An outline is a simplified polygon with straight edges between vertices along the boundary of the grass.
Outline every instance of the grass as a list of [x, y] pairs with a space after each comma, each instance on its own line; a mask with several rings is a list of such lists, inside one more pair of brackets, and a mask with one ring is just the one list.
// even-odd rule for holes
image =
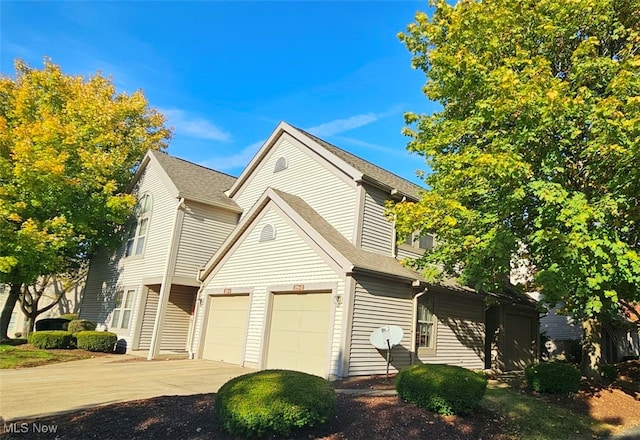
[[581, 439], [607, 434], [611, 432], [611, 426], [577, 413], [569, 408], [548, 403], [541, 399], [524, 394], [510, 389], [505, 385], [491, 381], [481, 405], [485, 408], [500, 414], [504, 417], [511, 434], [516, 438], [524, 438], [532, 440]]
[[91, 358], [93, 354], [84, 350], [47, 350], [37, 349], [29, 345], [22, 345], [0, 344], [0, 369], [10, 369], [32, 367], [50, 363], [61, 362]]

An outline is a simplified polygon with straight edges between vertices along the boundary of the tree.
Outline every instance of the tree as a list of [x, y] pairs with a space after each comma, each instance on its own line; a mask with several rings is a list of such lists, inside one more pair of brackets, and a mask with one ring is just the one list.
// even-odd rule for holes
[[567, 311], [584, 322], [586, 332], [584, 372], [594, 378], [598, 376], [599, 348], [598, 326], [619, 315], [621, 308], [640, 301], [640, 0], [536, 0], [463, 0], [452, 6], [441, 0], [435, 2], [432, 18], [421, 12], [399, 37], [413, 55], [413, 66], [426, 72], [425, 96], [441, 105], [441, 109], [430, 115], [406, 114], [405, 134], [410, 137], [408, 151], [423, 155], [431, 171], [423, 176], [428, 188], [418, 203], [399, 203], [390, 209], [400, 234], [406, 235], [416, 229], [438, 235], [437, 247], [415, 263], [433, 277], [443, 273], [456, 276], [463, 283], [485, 291], [510, 288], [508, 274], [517, 266], [528, 275], [519, 288], [540, 291], [549, 306], [563, 301]]
[[0, 339], [6, 339], [10, 316], [23, 288], [34, 284], [39, 277], [65, 273], [87, 259], [98, 246], [115, 247], [120, 240], [121, 227], [131, 213], [136, 200], [125, 189], [147, 149], [164, 149], [171, 132], [163, 126], [164, 117], [149, 106], [141, 91], [130, 94], [116, 94], [113, 82], [99, 73], [88, 78], [63, 74], [58, 66], [46, 59], [42, 70], [33, 69], [19, 59], [15, 64], [15, 77], [0, 76], [0, 283], [10, 284], [10, 292], [0, 318]]
[[59, 275], [42, 275], [31, 285], [23, 285], [20, 292], [18, 300], [22, 311], [26, 317], [25, 327], [21, 337], [26, 338], [33, 330], [36, 319], [39, 315], [48, 311], [59, 304], [60, 300], [85, 279], [88, 271], [88, 262], [84, 262], [79, 268], [67, 268], [67, 272]]

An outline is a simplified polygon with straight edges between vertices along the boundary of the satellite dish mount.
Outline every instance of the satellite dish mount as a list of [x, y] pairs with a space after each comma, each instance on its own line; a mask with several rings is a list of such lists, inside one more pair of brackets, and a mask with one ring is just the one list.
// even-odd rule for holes
[[387, 365], [386, 366], [386, 376], [389, 377], [389, 367], [391, 359], [391, 351], [392, 347], [399, 344], [403, 337], [403, 331], [401, 327], [394, 325], [389, 325], [380, 327], [374, 330], [370, 336], [370, 342], [379, 350], [386, 350]]

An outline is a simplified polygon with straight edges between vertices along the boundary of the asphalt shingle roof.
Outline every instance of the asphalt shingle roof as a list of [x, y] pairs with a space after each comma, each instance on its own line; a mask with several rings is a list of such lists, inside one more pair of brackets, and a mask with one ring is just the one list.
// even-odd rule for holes
[[226, 196], [224, 192], [232, 186], [236, 179], [235, 177], [174, 157], [162, 152], [151, 150], [151, 154], [155, 157], [177, 188], [180, 196], [188, 200], [217, 205], [226, 206], [237, 210], [240, 209], [236, 202]]
[[413, 280], [421, 279], [420, 274], [401, 265], [399, 261], [392, 257], [364, 250], [357, 247], [347, 239], [312, 208], [301, 198], [273, 188], [271, 189], [280, 197], [318, 233], [358, 269], [391, 275]]
[[420, 192], [423, 188], [399, 176], [340, 148], [321, 139], [314, 135], [296, 127], [296, 129], [313, 139], [329, 151], [371, 179], [378, 182], [384, 186], [397, 189], [400, 192], [417, 200], [420, 199]]

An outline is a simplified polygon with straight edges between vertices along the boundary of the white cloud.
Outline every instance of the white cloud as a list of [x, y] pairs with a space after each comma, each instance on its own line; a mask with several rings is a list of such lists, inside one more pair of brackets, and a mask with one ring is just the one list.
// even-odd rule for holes
[[228, 156], [215, 157], [208, 159], [201, 163], [203, 166], [222, 171], [230, 171], [245, 167], [253, 157], [266, 140], [260, 140], [249, 145], [236, 154]]
[[343, 119], [338, 119], [325, 123], [320, 124], [306, 129], [309, 132], [320, 137], [329, 136], [351, 130], [361, 126], [367, 125], [378, 120], [379, 116], [374, 113], [366, 113], [357, 115]]
[[330, 136], [348, 131], [375, 122], [380, 119], [390, 116], [400, 111], [400, 105], [395, 105], [386, 112], [376, 113], [371, 112], [352, 116], [347, 118], [333, 120], [329, 122], [324, 123], [305, 129], [309, 132], [319, 137]]
[[176, 134], [180, 134], [194, 138], [218, 141], [230, 141], [231, 135], [207, 120], [190, 114], [180, 109], [163, 109], [159, 108], [158, 110], [167, 117], [169, 125], [173, 126]]

